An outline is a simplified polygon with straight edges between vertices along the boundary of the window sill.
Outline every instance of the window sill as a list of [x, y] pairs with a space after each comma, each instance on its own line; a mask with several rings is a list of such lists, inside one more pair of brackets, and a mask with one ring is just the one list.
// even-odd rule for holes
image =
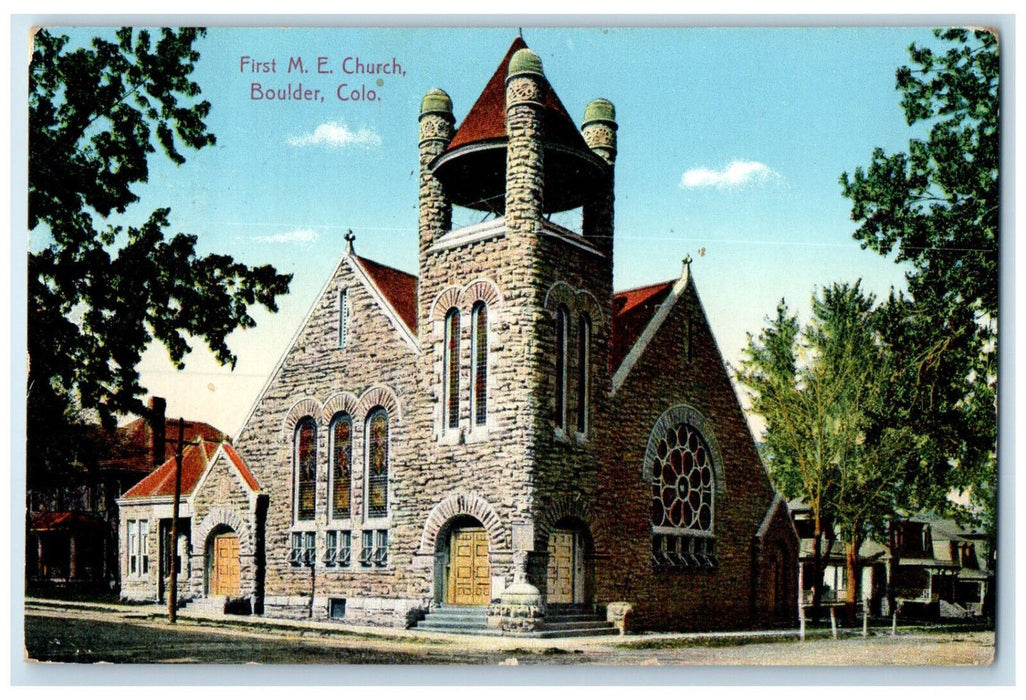
[[463, 443], [464, 439], [463, 428], [446, 428], [440, 435], [437, 442], [441, 445], [450, 446], [455, 446]]
[[484, 442], [488, 440], [490, 436], [490, 431], [488, 425], [472, 427], [466, 436], [465, 440], [466, 444], [471, 444]]

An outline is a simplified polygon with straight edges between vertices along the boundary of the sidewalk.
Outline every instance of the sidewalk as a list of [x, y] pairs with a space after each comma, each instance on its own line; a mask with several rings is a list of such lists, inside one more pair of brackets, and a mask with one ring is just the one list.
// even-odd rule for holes
[[[251, 615], [247, 616], [190, 612], [187, 608], [178, 612], [178, 618], [181, 622], [264, 632], [280, 631], [287, 633], [336, 639], [352, 637], [370, 641], [435, 645], [454, 644], [466, 649], [494, 651], [561, 649], [586, 649], [663, 648], [695, 646], [734, 646], [752, 643], [767, 643], [798, 640], [798, 629], [709, 632], [672, 632], [542, 639], [510, 636], [464, 635], [437, 632], [356, 625], [333, 621], [292, 620]], [[129, 619], [143, 618], [156, 622], [167, 617], [167, 605], [96, 603], [35, 598], [25, 598], [25, 608], [106, 613]], [[986, 629], [981, 624], [956, 626], [899, 626], [899, 635], [928, 630]], [[831, 635], [830, 628], [817, 628], [806, 629], [806, 639], [828, 639]], [[851, 638], [861, 636], [861, 628], [838, 629], [838, 638]], [[890, 635], [890, 626], [870, 628], [870, 636]]]

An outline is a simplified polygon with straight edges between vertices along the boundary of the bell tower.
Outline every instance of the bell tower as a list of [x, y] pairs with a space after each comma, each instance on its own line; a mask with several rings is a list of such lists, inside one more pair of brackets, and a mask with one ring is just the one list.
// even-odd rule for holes
[[[492, 503], [508, 531], [509, 550], [494, 553], [491, 570], [509, 585], [536, 587], [544, 608], [551, 532], [558, 525], [580, 529], [558, 533], [571, 553], [592, 539], [580, 517], [569, 526], [559, 509], [572, 502], [585, 513], [597, 489], [599, 433], [606, 428], [611, 380], [608, 362], [612, 307], [613, 169], [617, 149], [615, 111], [609, 100], [594, 100], [584, 109], [583, 135], [549, 83], [540, 57], [517, 36], [484, 89], [457, 128], [449, 95], [435, 88], [424, 95], [420, 115], [420, 247], [419, 328], [424, 373], [430, 384], [435, 475], [443, 469], [452, 492], [474, 492]], [[483, 222], [452, 230], [454, 206], [482, 213]], [[580, 209], [579, 230], [554, 223], [552, 215]], [[481, 328], [477, 309], [486, 308], [487, 328]], [[480, 398], [483, 391], [488, 395], [483, 421]]]

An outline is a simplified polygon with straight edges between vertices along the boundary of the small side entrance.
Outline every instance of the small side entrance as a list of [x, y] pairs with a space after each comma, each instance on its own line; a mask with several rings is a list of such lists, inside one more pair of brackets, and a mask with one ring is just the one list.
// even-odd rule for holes
[[240, 587], [240, 552], [238, 536], [233, 532], [225, 532], [215, 535], [212, 539], [208, 557], [209, 567], [208, 590], [210, 596], [222, 596], [231, 597], [239, 595]]
[[547, 594], [546, 599], [548, 604], [570, 604], [587, 602], [588, 592], [590, 585], [588, 572], [586, 566], [586, 548], [587, 540], [583, 531], [579, 528], [570, 529], [571, 525], [553, 530], [550, 534], [548, 544]]
[[485, 528], [462, 527], [453, 530], [450, 538], [448, 571], [445, 603], [453, 605], [487, 605], [491, 600], [491, 574], [489, 558], [489, 541]]

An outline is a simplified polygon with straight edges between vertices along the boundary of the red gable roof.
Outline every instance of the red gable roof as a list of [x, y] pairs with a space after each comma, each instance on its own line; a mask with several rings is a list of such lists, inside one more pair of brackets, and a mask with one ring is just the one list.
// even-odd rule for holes
[[48, 531], [90, 529], [103, 529], [107, 526], [103, 520], [77, 511], [57, 511], [53, 512], [43, 512], [34, 516], [31, 520], [29, 530], [34, 531]]
[[[144, 418], [138, 418], [118, 428], [111, 458], [102, 463], [105, 468], [123, 469], [148, 473], [154, 468], [151, 452], [151, 429], [148, 421]], [[228, 438], [225, 434], [206, 423], [195, 421], [184, 421], [184, 440], [194, 442], [200, 439], [214, 443], [218, 443]], [[165, 433], [164, 460], [173, 458], [178, 434], [178, 420], [169, 418], [165, 420]]]
[[[181, 494], [185, 496], [191, 494], [219, 447], [238, 470], [249, 487], [254, 490], [260, 490], [257, 482], [241, 458], [228, 442], [219, 443], [202, 441], [198, 445], [190, 446], [183, 452], [181, 486]], [[174, 495], [176, 463], [172, 457], [124, 494], [123, 498], [136, 498], [170, 496]]]
[[355, 255], [353, 257], [372, 281], [375, 286], [392, 306], [410, 331], [416, 334], [417, 328], [417, 292], [418, 278], [410, 274]]
[[610, 369], [615, 372], [623, 360], [637, 341], [659, 307], [667, 297], [677, 280], [670, 281], [615, 293], [613, 299], [613, 309], [610, 356]]
[[[457, 130], [447, 150], [451, 151], [470, 143], [486, 140], [507, 138], [505, 123], [506, 111], [506, 81], [509, 63], [514, 53], [528, 45], [519, 36], [514, 39], [502, 61]], [[545, 140], [588, 151], [590, 150], [569, 114], [553, 90], [549, 88], [546, 92], [544, 123]]]

